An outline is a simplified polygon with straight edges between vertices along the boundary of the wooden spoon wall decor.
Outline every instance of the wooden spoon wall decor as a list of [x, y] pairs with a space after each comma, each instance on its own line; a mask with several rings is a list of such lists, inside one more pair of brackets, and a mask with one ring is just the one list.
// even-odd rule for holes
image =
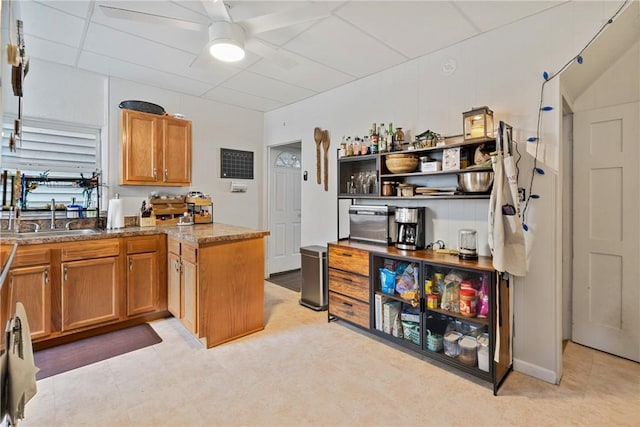
[[321, 171], [320, 146], [323, 140], [324, 133], [318, 126], [314, 130], [314, 136], [316, 147], [316, 170], [317, 184], [321, 184]]
[[328, 152], [330, 144], [329, 134], [328, 130], [323, 130], [323, 139], [322, 139], [324, 154], [324, 190], [328, 192], [328, 176], [329, 178], [328, 169], [329, 165], [328, 156]]

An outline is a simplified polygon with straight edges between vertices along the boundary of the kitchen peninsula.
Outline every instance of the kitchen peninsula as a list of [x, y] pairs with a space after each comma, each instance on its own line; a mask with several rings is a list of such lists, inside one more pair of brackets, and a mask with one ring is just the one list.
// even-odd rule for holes
[[38, 334], [33, 340], [38, 348], [117, 329], [172, 314], [208, 348], [263, 329], [264, 323], [264, 238], [270, 232], [224, 224], [214, 223], [188, 226], [136, 227], [79, 234], [78, 230], [34, 233], [2, 233], [3, 263], [6, 259], [7, 249], [17, 242], [18, 248], [2, 292], [2, 319], [8, 318], [17, 298], [29, 301], [28, 316]]

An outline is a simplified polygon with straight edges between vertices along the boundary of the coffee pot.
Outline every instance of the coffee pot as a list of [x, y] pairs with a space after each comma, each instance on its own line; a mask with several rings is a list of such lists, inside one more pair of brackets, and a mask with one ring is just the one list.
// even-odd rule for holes
[[397, 234], [396, 247], [400, 249], [411, 250], [415, 250], [424, 248], [424, 207], [412, 208], [401, 208], [397, 207], [395, 211], [395, 218]]

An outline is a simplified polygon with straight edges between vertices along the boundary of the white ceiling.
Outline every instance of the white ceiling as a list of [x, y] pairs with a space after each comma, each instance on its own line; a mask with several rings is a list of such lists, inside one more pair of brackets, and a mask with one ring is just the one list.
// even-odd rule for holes
[[326, 8], [326, 17], [249, 36], [276, 49], [297, 65], [287, 67], [250, 52], [241, 62], [230, 65], [199, 56], [208, 39], [207, 31], [191, 31], [167, 25], [106, 17], [99, 5], [107, 5], [186, 20], [208, 25], [210, 21], [201, 1], [164, 1], [14, 0], [14, 16], [20, 16], [24, 22], [26, 53], [28, 57], [44, 60], [259, 111], [269, 111], [397, 65], [558, 5], [563, 1], [412, 1], [226, 1], [231, 17], [238, 22], [247, 18], [305, 6], [317, 2]]

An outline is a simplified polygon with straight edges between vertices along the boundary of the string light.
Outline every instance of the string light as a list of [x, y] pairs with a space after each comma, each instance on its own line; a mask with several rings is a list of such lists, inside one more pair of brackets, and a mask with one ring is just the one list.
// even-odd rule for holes
[[527, 199], [522, 210], [522, 215], [523, 229], [528, 232], [529, 228], [526, 224], [526, 213], [531, 199], [539, 199], [541, 196], [532, 192], [533, 185], [536, 174], [544, 175], [544, 169], [537, 167], [538, 152], [540, 141], [541, 113], [554, 110], [552, 106], [543, 106], [543, 100], [544, 90], [546, 83], [558, 76], [575, 61], [579, 64], [583, 64], [584, 60], [582, 56], [584, 52], [604, 30], [606, 26], [612, 24], [615, 19], [625, 7], [630, 0], [625, 0], [622, 4], [609, 20], [601, 26], [594, 36], [590, 39], [577, 55], [567, 62], [557, 71], [550, 75], [547, 71], [543, 71], [542, 76], [544, 80], [541, 85], [540, 100], [537, 123], [537, 132], [535, 137], [529, 137], [527, 141], [536, 143], [533, 166]]

